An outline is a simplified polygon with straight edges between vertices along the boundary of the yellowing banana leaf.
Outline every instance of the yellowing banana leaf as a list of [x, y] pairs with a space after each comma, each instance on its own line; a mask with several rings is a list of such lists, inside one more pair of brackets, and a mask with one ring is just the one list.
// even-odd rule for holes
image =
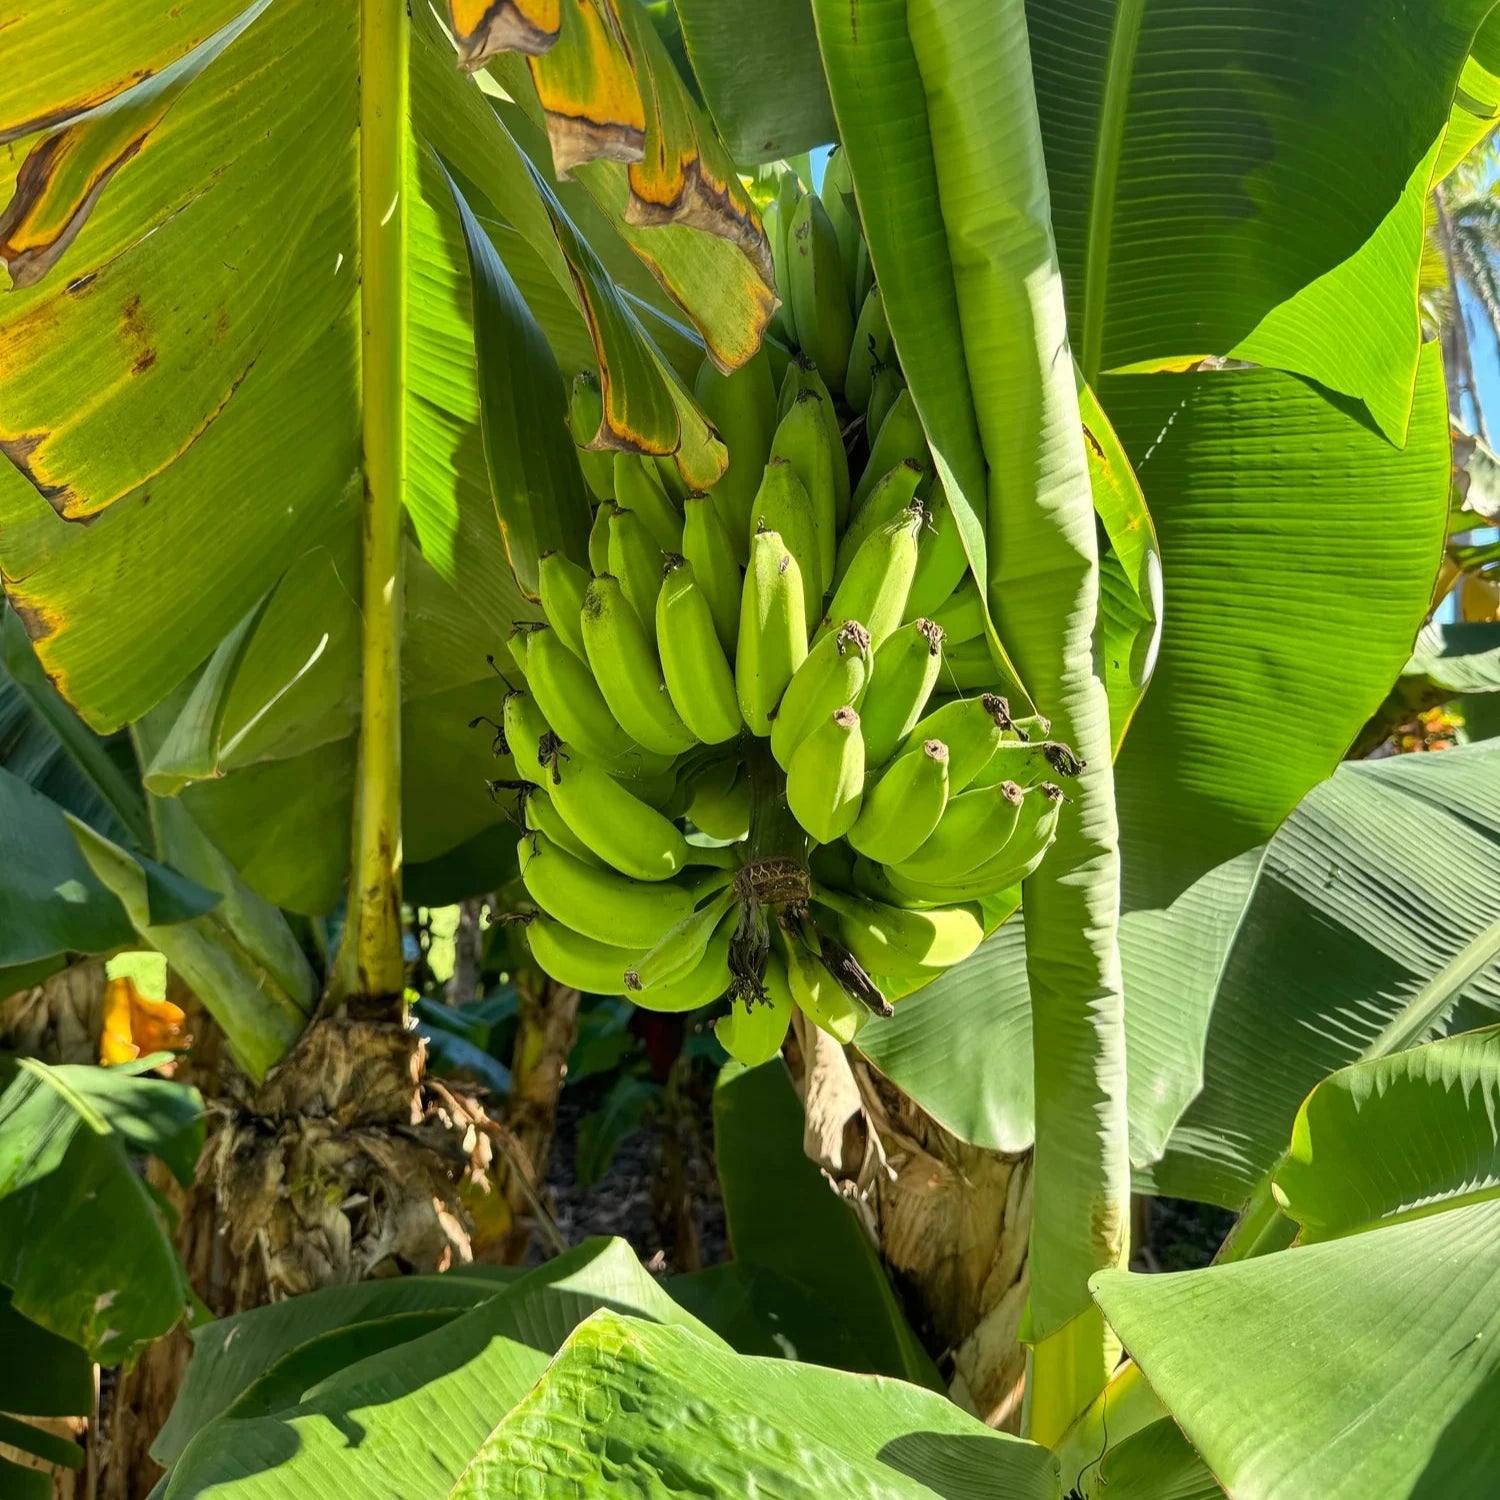
[[1208, 353], [1279, 365], [1367, 403], [1380, 426], [1399, 443], [1405, 431], [1419, 346], [1415, 288], [1422, 243], [1420, 211], [1474, 33], [1489, 11], [1487, 0], [1443, 0], [1399, 13], [1373, 9], [1355, 0], [1294, 4], [1271, 13], [1151, 0], [1123, 4], [1104, 25], [1092, 0], [1030, 0], [1031, 48], [1072, 329], [1085, 376], [1173, 356]]
[[562, 0], [449, 0], [449, 14], [462, 65], [470, 70], [479, 67], [495, 52], [505, 49], [540, 55], [555, 46], [561, 29]]
[[[731, 7], [714, 0], [676, 0], [687, 54], [706, 103], [734, 160], [745, 167], [789, 157], [836, 139], [834, 116], [819, 53], [809, 0], [742, 0]], [[752, 54], [756, 65], [746, 66]]]
[[1500, 1197], [1500, 1123], [1496, 1114], [1500, 1089], [1500, 1027], [1488, 1027], [1342, 1069], [1321, 1082], [1299, 1109], [1287, 1155], [1272, 1181], [1278, 1207], [1300, 1225], [1303, 1244], [1362, 1232], [1378, 1225], [1417, 1218]]

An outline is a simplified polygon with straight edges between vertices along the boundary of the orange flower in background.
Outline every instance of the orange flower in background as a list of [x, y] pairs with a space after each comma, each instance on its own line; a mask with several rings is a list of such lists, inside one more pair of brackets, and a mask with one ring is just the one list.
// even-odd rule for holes
[[123, 1063], [159, 1051], [182, 1051], [192, 1044], [185, 1029], [185, 1014], [181, 1008], [167, 1000], [155, 1000], [142, 996], [131, 977], [119, 977], [106, 981], [100, 1049], [100, 1063], [106, 1066]]

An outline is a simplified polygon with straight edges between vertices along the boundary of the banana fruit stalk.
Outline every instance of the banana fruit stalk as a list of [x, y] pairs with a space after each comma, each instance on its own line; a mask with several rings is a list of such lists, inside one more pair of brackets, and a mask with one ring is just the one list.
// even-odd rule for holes
[[785, 171], [764, 217], [780, 299], [769, 344], [731, 374], [705, 360], [696, 377], [697, 402], [728, 450], [728, 469], [706, 494], [688, 493], [673, 459], [613, 450], [595, 374], [575, 380], [567, 419], [596, 508], [584, 568], [557, 551], [537, 560], [541, 616], [518, 624], [508, 646], [525, 684], [506, 693], [496, 719], [480, 716], [515, 769], [489, 784], [492, 796], [513, 795], [526, 932], [533, 962], [559, 982], [663, 1011], [707, 1010], [725, 1050], [751, 1067], [777, 1054], [796, 1009], [843, 1044], [891, 1008], [886, 989], [905, 994], [970, 955], [984, 936], [984, 915], [1043, 860], [1069, 805], [1058, 784], [1082, 768], [1029, 703], [1018, 718], [994, 690], [993, 627], [903, 376], [860, 226], [857, 190], [842, 152], [833, 153], [822, 194], [809, 194]]

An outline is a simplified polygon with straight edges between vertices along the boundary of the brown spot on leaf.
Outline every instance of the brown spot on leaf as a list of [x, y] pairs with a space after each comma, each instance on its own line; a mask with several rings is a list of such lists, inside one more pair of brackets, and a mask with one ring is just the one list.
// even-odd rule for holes
[[158, 357], [157, 352], [154, 348], [148, 347], [136, 358], [131, 367], [131, 373], [137, 375], [142, 374], [156, 363]]
[[29, 638], [34, 644], [38, 644], [55, 633], [61, 623], [60, 617], [48, 606], [37, 600], [31, 600], [22, 592], [18, 591], [15, 583], [7, 581], [6, 598], [22, 624]]
[[555, 47], [561, 30], [561, 0], [449, 0], [449, 12], [459, 51], [459, 67], [474, 72], [500, 51], [512, 51], [531, 56], [543, 55]]
[[38, 474], [33, 464], [34, 456], [47, 437], [47, 433], [28, 433], [12, 438], [0, 438], [0, 450], [37, 491], [66, 520], [65, 507], [73, 497], [73, 492], [65, 485], [60, 485], [47, 481]]
[[1086, 439], [1098, 459], [1105, 460], [1105, 451], [1101, 443], [1086, 423], [1083, 423], [1083, 432]]

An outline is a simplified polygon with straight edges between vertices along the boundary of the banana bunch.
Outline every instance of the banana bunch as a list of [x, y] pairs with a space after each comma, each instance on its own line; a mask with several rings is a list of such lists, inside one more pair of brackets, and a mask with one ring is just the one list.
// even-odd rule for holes
[[729, 449], [728, 471], [707, 495], [683, 493], [674, 467], [650, 456], [585, 448], [600, 426], [600, 388], [588, 373], [575, 382], [570, 422], [597, 505], [585, 566], [557, 551], [539, 562], [541, 620], [517, 625], [508, 646], [525, 684], [506, 693], [499, 745], [512, 755], [518, 780], [491, 784], [516, 794], [521, 879], [535, 909], [522, 915], [535, 962], [557, 981], [591, 992], [624, 993], [645, 1008], [682, 1012], [730, 997], [716, 1030], [730, 1054], [753, 1066], [779, 1051], [795, 1007], [842, 1042], [903, 995], [969, 955], [986, 935], [980, 902], [1017, 884], [1037, 866], [1055, 836], [1064, 797], [1055, 781], [1080, 768], [1039, 717], [1016, 721], [994, 687], [984, 598], [973, 578], [900, 373], [840, 156], [833, 156], [822, 195], [802, 193], [789, 173], [766, 215], [782, 297], [773, 341], [730, 376], [704, 362], [695, 396]]

